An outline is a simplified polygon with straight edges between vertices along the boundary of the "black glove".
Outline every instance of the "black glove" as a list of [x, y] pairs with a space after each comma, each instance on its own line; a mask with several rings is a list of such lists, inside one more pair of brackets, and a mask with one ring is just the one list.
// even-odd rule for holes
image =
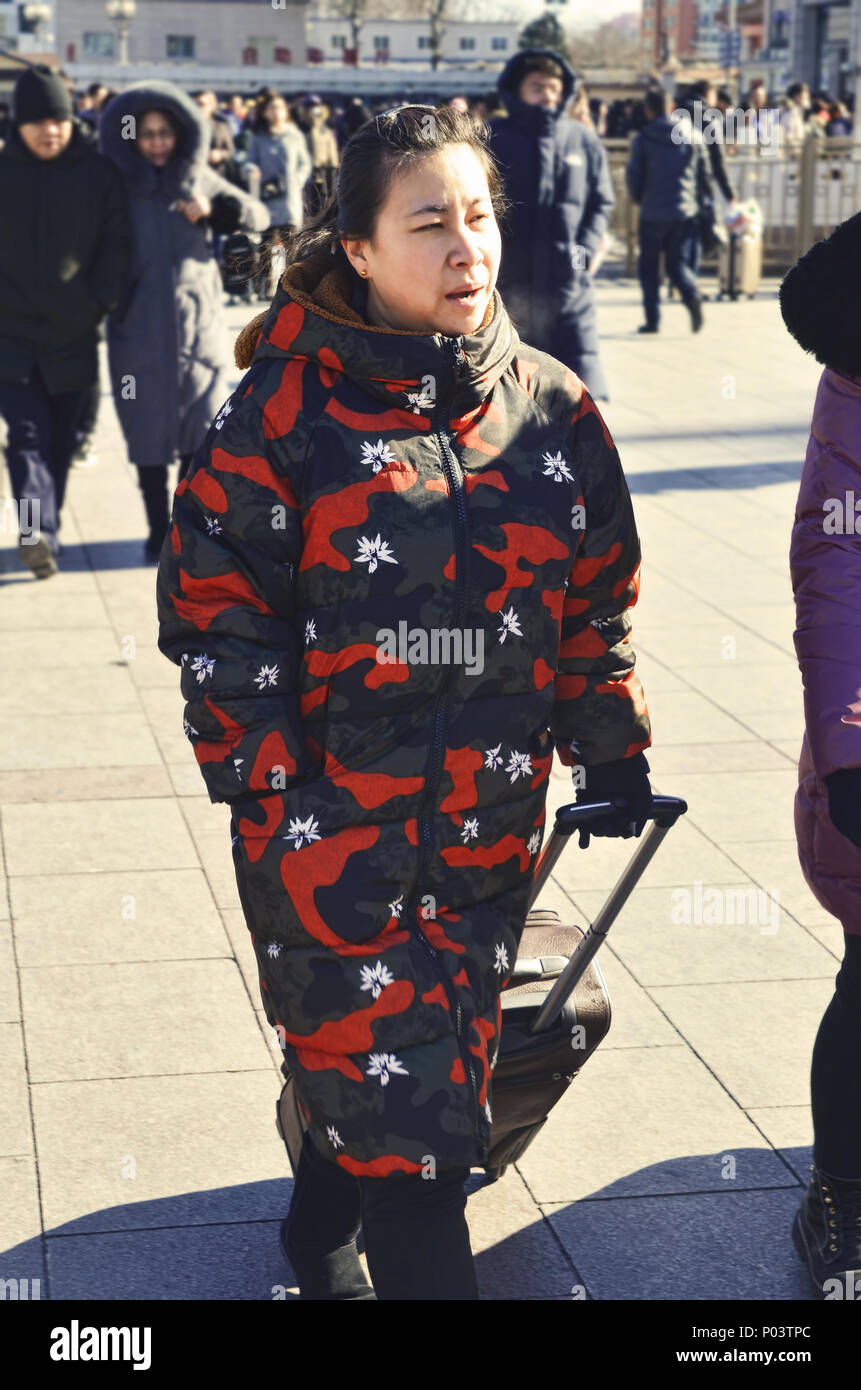
[[648, 817], [652, 804], [652, 793], [648, 778], [649, 766], [642, 752], [631, 757], [584, 768], [584, 785], [577, 788], [576, 805], [582, 805], [608, 801], [615, 803], [618, 809], [607, 815], [588, 829], [580, 828], [580, 848], [588, 848], [590, 836], [627, 838], [640, 835]]
[[241, 204], [236, 197], [226, 194], [218, 194], [212, 199], [209, 223], [213, 233], [217, 236], [227, 236], [237, 231], [240, 225], [241, 217]]
[[830, 818], [839, 832], [857, 846], [861, 848], [861, 768], [847, 768], [838, 770], [823, 778], [828, 792]]

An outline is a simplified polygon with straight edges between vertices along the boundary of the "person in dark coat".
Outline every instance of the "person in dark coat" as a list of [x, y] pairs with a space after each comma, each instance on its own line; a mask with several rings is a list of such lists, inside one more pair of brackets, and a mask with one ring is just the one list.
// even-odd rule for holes
[[699, 332], [703, 323], [701, 297], [692, 267], [699, 230], [700, 198], [710, 192], [702, 137], [689, 120], [674, 121], [669, 118], [670, 97], [661, 89], [647, 91], [645, 103], [649, 123], [635, 136], [626, 173], [627, 187], [633, 201], [639, 204], [639, 273], [646, 319], [640, 333], [657, 333], [660, 326], [659, 261], [662, 250], [665, 254], [667, 273], [689, 311], [693, 332]]
[[858, 1299], [856, 1278], [861, 1266], [861, 1078], [857, 1064], [861, 1043], [861, 620], [861, 519], [861, 393], [861, 274], [861, 212], [839, 226], [828, 240], [817, 243], [788, 273], [780, 289], [780, 305], [785, 324], [796, 340], [824, 366], [818, 387], [792, 531], [790, 561], [796, 608], [795, 646], [803, 679], [805, 728], [795, 806], [798, 853], [804, 875], [818, 902], [838, 919], [843, 929], [843, 958], [834, 995], [820, 1023], [812, 1054], [811, 1093], [814, 1136], [813, 1163], [808, 1187], [794, 1221], [793, 1240], [817, 1287], [829, 1297]]
[[[677, 110], [687, 112], [694, 124], [694, 128], [702, 133], [711, 177], [729, 206], [737, 201], [737, 193], [729, 175], [724, 151], [725, 145], [724, 120], [717, 106], [717, 89], [714, 83], [705, 80], [695, 84], [677, 105]], [[699, 209], [701, 218], [709, 217], [713, 221], [715, 216], [714, 199], [710, 184], [703, 183], [700, 190]], [[692, 242], [691, 269], [695, 277], [699, 272], [703, 249], [703, 236], [701, 231]]]
[[46, 68], [31, 68], [19, 77], [14, 92], [14, 118], [0, 156], [0, 412], [8, 427], [7, 460], [13, 496], [19, 505], [20, 559], [41, 579], [57, 572], [58, 534], [77, 426], [98, 380], [98, 322], [116, 306], [125, 291], [130, 263], [130, 228], [125, 192], [114, 167], [89, 145], [74, 117], [66, 81]]
[[178, 452], [183, 469], [207, 431], [211, 418], [226, 394], [225, 325], [221, 279], [212, 246], [213, 233], [231, 234], [241, 226], [261, 232], [269, 223], [264, 205], [221, 177], [208, 165], [209, 131], [197, 106], [181, 90], [166, 82], [152, 81], [131, 87], [114, 98], [102, 113], [98, 132], [103, 153], [120, 169], [128, 192], [133, 232], [133, 265], [129, 292], [107, 321], [109, 359], [115, 404], [131, 463], [136, 466], [149, 524], [144, 558], [157, 561], [169, 520], [167, 470]]
[[566, 365], [519, 340], [498, 291], [500, 182], [474, 118], [450, 108], [405, 107], [368, 121], [343, 150], [336, 200], [288, 248], [288, 264], [271, 307], [241, 333], [235, 356], [244, 374], [177, 488], [158, 575], [159, 647], [181, 670], [186, 729], [212, 801], [227, 803], [238, 892], [255, 948], [265, 1011], [279, 1038], [308, 1125], [283, 1239], [304, 1297], [367, 1297], [354, 1241], [361, 1223], [376, 1296], [386, 1299], [475, 1299], [477, 1290], [464, 1214], [464, 1179], [487, 1155], [492, 1119], [492, 1075], [501, 1029], [501, 990], [511, 977], [545, 819], [545, 797], [554, 748], [590, 801], [619, 798], [605, 833], [639, 833], [648, 810], [648, 715], [634, 667], [629, 611], [638, 594], [640, 550], [630, 498], [612, 438], [589, 392]]
[[499, 288], [516, 325], [525, 340], [557, 357], [579, 376], [596, 399], [609, 399], [608, 387], [599, 356], [596, 307], [590, 263], [599, 251], [615, 201], [606, 153], [595, 132], [566, 114], [576, 94], [577, 80], [567, 61], [551, 50], [525, 50], [513, 56], [499, 77], [499, 91], [508, 116], [490, 121], [492, 151], [501, 169], [511, 208], [503, 226], [503, 249]]

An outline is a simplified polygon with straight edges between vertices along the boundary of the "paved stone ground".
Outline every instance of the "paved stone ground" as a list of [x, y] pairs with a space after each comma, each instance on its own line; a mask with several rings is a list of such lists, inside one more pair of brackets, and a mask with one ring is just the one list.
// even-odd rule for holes
[[[600, 318], [614, 398], [605, 411], [630, 479], [643, 540], [645, 578], [634, 633], [654, 726], [653, 779], [657, 790], [686, 796], [691, 810], [648, 871], [600, 959], [614, 1003], [613, 1029], [518, 1168], [470, 1197], [469, 1213], [484, 1298], [566, 1300], [577, 1285], [595, 1299], [795, 1299], [811, 1292], [787, 1236], [809, 1159], [808, 1067], [811, 1044], [838, 965], [842, 932], [809, 895], [797, 868], [791, 808], [803, 716], [787, 562], [790, 523], [818, 371], [788, 339], [771, 281], [754, 302], [708, 305], [705, 331], [693, 339], [683, 307], [669, 304], [660, 338], [633, 335], [641, 317], [635, 284], [621, 279], [600, 285]], [[155, 648], [154, 569], [140, 566], [144, 513], [108, 396], [103, 397], [96, 469], [73, 471], [65, 515], [63, 573], [43, 584], [18, 569], [13, 535], [0, 536], [0, 805], [4, 878], [0, 884], [0, 1190], [0, 1276], [40, 1278], [52, 1298], [267, 1299], [292, 1280], [275, 1242], [292, 1183], [273, 1121], [279, 1054], [260, 1010], [254, 961], [234, 887], [226, 808], [211, 805], [182, 730], [178, 672]], [[630, 851], [627, 843], [594, 841], [588, 853], [572, 847], [545, 899], [580, 921], [594, 913]], [[685, 893], [695, 903], [703, 890], [756, 889], [762, 910], [744, 923], [675, 920]], [[571, 800], [568, 774], [553, 774], [551, 805]], [[230, 310], [231, 329], [247, 321], [248, 310]]]

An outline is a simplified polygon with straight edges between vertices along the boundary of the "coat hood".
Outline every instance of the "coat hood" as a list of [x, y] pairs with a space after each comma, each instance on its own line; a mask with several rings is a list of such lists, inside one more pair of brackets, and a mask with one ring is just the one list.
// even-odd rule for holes
[[285, 271], [269, 310], [250, 322], [236, 340], [235, 359], [240, 370], [268, 357], [315, 360], [325, 376], [340, 370], [378, 398], [419, 415], [429, 416], [434, 404], [456, 405], [451, 414], [471, 408], [485, 398], [514, 357], [519, 340], [496, 290], [482, 324], [473, 334], [456, 337], [382, 328], [365, 322], [352, 306], [352, 273], [338, 266], [332, 269], [317, 259], [294, 263]]
[[[527, 49], [517, 53], [509, 59], [498, 80], [498, 90], [502, 101], [509, 115], [519, 123], [539, 131], [551, 127], [566, 113], [571, 102], [576, 95], [579, 84], [577, 76], [565, 58], [557, 52], [547, 49]], [[518, 95], [527, 60], [537, 57], [552, 58], [563, 70], [563, 94], [560, 103], [554, 109], [525, 104]]]
[[861, 279], [857, 268], [861, 265], [861, 212], [837, 226], [828, 239], [817, 242], [792, 267], [781, 284], [779, 295], [781, 313], [788, 331], [805, 351], [814, 355], [817, 361], [848, 378], [861, 379], [861, 355], [858, 326], [861, 309]]
[[[102, 113], [99, 124], [99, 143], [101, 151], [119, 168], [130, 193], [146, 196], [161, 193], [171, 197], [189, 197], [207, 162], [209, 139], [203, 116], [194, 102], [180, 90], [168, 82], [154, 80], [131, 87], [113, 98]], [[162, 171], [157, 169], [140, 156], [135, 139], [126, 132], [134, 128], [128, 118], [140, 119], [145, 112], [153, 109], [168, 111], [178, 125], [180, 134], [174, 154]]]

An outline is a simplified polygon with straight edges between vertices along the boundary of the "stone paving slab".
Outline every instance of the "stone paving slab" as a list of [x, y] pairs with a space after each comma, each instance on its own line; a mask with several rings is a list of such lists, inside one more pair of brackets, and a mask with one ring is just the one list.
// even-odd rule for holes
[[[733, 1185], [748, 1188], [791, 1186], [795, 1179], [709, 1068], [677, 1036], [677, 1046], [617, 1050], [599, 1049], [569, 1088], [517, 1166], [539, 1205], [598, 1196], [610, 1198], [727, 1189], [726, 1158], [732, 1158]], [[613, 1126], [606, 1124], [606, 1115], [613, 1114]]]
[[644, 1301], [659, 1300], [808, 1300], [812, 1287], [788, 1236], [801, 1193], [801, 1186], [772, 1191], [704, 1193], [623, 1200], [582, 1201], [572, 1205], [559, 1204], [543, 1208], [573, 1262], [582, 1273], [589, 1297]]
[[[41, 1084], [33, 1086], [35, 1131], [39, 1154], [44, 1219], [52, 1235], [146, 1228], [167, 1225], [198, 1226], [226, 1222], [280, 1220], [286, 1212], [291, 1188], [288, 1159], [274, 1123], [277, 1084], [264, 1056], [263, 1069]], [[202, 1050], [197, 1060], [204, 1065], [208, 1059]]]

